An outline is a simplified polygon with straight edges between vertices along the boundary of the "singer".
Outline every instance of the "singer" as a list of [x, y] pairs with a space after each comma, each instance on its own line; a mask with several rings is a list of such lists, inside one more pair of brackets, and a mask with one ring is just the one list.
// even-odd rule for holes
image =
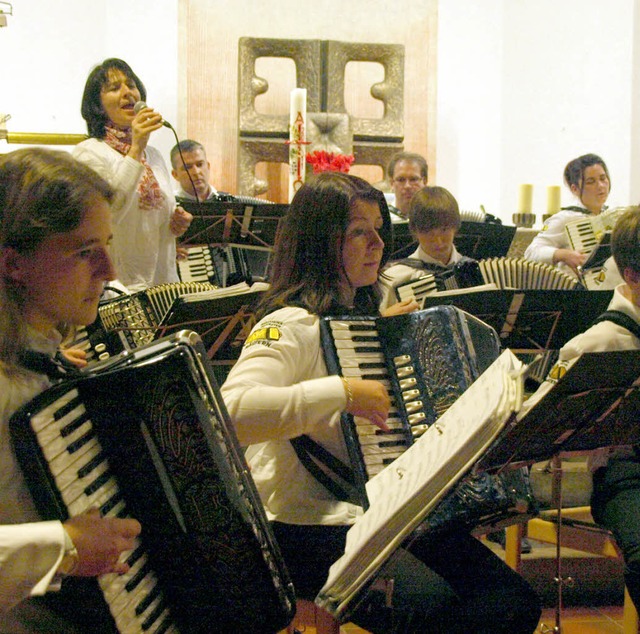
[[176, 205], [168, 169], [159, 151], [148, 145], [150, 135], [165, 124], [160, 114], [143, 103], [146, 99], [146, 90], [141, 81], [125, 61], [113, 58], [106, 60], [92, 70], [86, 82], [80, 112], [87, 123], [89, 139], [77, 145], [73, 153], [76, 158], [90, 166], [111, 184], [120, 195], [117, 203], [113, 205], [113, 232], [112, 253], [119, 279], [132, 292], [156, 285], [179, 281], [176, 265], [176, 239], [186, 231], [192, 219], [192, 215]]

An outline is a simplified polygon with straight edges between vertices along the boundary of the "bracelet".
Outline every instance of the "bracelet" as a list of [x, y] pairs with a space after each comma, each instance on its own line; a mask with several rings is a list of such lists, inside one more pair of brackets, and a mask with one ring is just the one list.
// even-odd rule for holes
[[353, 394], [351, 386], [349, 382], [345, 377], [341, 377], [346, 395], [347, 400], [346, 403], [345, 410], [349, 409], [353, 403]]

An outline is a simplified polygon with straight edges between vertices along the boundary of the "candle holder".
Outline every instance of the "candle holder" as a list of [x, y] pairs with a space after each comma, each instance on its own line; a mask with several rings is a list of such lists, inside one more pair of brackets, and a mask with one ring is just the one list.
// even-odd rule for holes
[[519, 213], [521, 212], [512, 214], [513, 223], [517, 227], [532, 228], [535, 222], [535, 214], [531, 213]]

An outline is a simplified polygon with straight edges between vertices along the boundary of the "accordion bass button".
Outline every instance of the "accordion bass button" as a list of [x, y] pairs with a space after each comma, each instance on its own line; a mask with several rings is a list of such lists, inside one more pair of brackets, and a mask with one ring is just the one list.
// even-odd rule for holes
[[397, 368], [396, 373], [396, 374], [399, 380], [400, 379], [405, 378], [415, 373], [414, 367], [412, 366], [407, 366], [405, 367], [401, 367]]
[[407, 414], [411, 414], [423, 409], [424, 404], [422, 400], [417, 400], [406, 404], [405, 407]]
[[414, 401], [416, 398], [420, 397], [420, 391], [417, 389], [409, 389], [411, 390], [406, 390], [402, 392], [402, 397], [404, 402]]
[[417, 380], [413, 377], [409, 377], [409, 378], [404, 379], [399, 382], [400, 388], [403, 391], [413, 387], [417, 384]]
[[417, 424], [422, 422], [426, 419], [426, 415], [422, 412], [418, 412], [420, 413], [413, 414], [408, 417], [408, 422], [411, 427], [412, 427]]
[[403, 366], [411, 362], [411, 357], [408, 355], [400, 355], [393, 358], [393, 362], [394, 366], [398, 367]]

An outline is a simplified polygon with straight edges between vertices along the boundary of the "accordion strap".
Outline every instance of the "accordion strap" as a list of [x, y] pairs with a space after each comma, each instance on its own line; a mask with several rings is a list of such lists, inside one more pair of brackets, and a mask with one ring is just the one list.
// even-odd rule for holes
[[340, 460], [306, 434], [292, 439], [290, 441], [300, 461], [313, 477], [338, 499], [342, 501], [352, 501], [356, 497], [351, 493], [355, 491], [355, 481], [352, 470]]
[[593, 323], [595, 324], [604, 321], [610, 321], [628, 330], [640, 340], [640, 325], [632, 318], [624, 312], [616, 310], [607, 310], [595, 319]]

